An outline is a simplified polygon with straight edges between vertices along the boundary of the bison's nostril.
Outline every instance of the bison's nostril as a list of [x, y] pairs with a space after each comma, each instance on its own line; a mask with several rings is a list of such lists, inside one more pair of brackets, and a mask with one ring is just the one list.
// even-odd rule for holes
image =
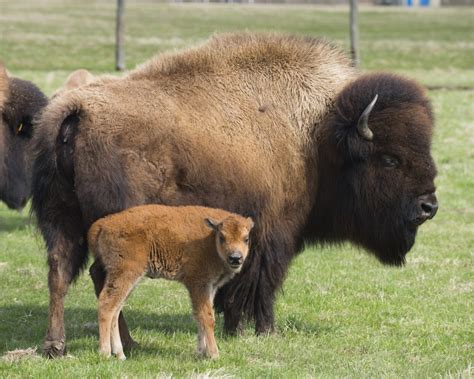
[[424, 202], [420, 205], [422, 210], [428, 219], [429, 218], [433, 218], [437, 212], [438, 208], [438, 204], [436, 203], [432, 203]]
[[423, 195], [418, 198], [418, 202], [416, 214], [418, 214], [414, 220], [415, 225], [421, 225], [427, 220], [433, 218], [438, 210], [438, 200], [434, 192], [424, 195]]
[[431, 214], [431, 213], [433, 209], [433, 205], [428, 203], [422, 203], [421, 206], [422, 210], [427, 213], [430, 214]]
[[419, 198], [419, 209], [418, 213], [419, 213], [417, 220], [418, 224], [420, 224], [429, 219], [433, 218], [436, 214], [438, 209], [438, 205], [436, 197], [433, 192], [432, 194], [424, 195]]

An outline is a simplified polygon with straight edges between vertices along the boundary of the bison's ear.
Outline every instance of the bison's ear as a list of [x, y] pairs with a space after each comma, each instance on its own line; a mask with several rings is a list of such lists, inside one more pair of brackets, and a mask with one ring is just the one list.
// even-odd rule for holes
[[254, 222], [251, 217], [247, 217], [248, 228], [249, 232], [254, 226]]
[[3, 64], [3, 63], [0, 62], [0, 108], [2, 107], [6, 99], [7, 94], [6, 94], [8, 87], [8, 76], [5, 68]]
[[369, 104], [365, 109], [359, 118], [357, 126], [357, 130], [360, 136], [369, 141], [373, 140], [373, 133], [370, 129], [368, 123], [369, 116], [372, 110], [373, 109], [378, 98], [378, 94], [376, 94], [372, 101]]
[[205, 224], [210, 228], [215, 231], [218, 231], [219, 223], [216, 221], [210, 218], [206, 218], [205, 220]]

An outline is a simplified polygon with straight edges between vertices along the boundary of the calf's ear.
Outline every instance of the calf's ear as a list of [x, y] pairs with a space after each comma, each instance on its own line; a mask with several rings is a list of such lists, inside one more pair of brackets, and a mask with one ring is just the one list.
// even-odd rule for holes
[[218, 225], [220, 224], [216, 221], [210, 218], [207, 218], [204, 220], [206, 225], [213, 230], [216, 231], [218, 230]]
[[254, 222], [252, 218], [251, 217], [247, 217], [248, 226], [249, 232], [254, 226]]

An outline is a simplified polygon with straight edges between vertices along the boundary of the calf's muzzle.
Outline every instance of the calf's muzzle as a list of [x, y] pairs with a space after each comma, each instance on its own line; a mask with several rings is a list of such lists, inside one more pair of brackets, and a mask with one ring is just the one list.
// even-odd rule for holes
[[230, 265], [230, 266], [234, 267], [239, 266], [243, 263], [243, 255], [239, 252], [235, 252], [234, 250], [228, 257], [228, 261]]

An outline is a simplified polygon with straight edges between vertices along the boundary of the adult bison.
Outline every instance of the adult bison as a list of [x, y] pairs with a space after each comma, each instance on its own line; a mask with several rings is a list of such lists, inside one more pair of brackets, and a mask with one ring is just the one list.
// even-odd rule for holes
[[[436, 172], [430, 151], [433, 117], [429, 102], [420, 86], [409, 80], [389, 74], [360, 75], [341, 51], [322, 40], [276, 35], [243, 33], [216, 36], [203, 46], [178, 53], [160, 55], [120, 79], [102, 79], [80, 89], [57, 97], [45, 111], [39, 125], [41, 134], [34, 171], [33, 207], [48, 248], [50, 302], [49, 325], [44, 348], [47, 355], [54, 356], [65, 352], [64, 298], [71, 282], [85, 265], [87, 256], [85, 233], [92, 222], [101, 217], [138, 204], [159, 203], [174, 205], [195, 204], [222, 208], [255, 218], [251, 252], [240, 275], [228, 285], [216, 300], [224, 311], [226, 331], [235, 332], [242, 318], [254, 318], [258, 333], [273, 330], [275, 292], [281, 285], [293, 257], [308, 243], [335, 243], [348, 240], [372, 253], [383, 263], [401, 265], [414, 242], [418, 226], [436, 213], [437, 205], [433, 180]], [[96, 262], [90, 269], [97, 292], [102, 288], [103, 270]], [[122, 317], [121, 334], [125, 343], [131, 342]]]
[[30, 144], [33, 133], [32, 121], [35, 116], [47, 103], [47, 99], [39, 89], [30, 82], [15, 78], [9, 78], [4, 67], [0, 62], [0, 200], [5, 202], [11, 209], [21, 209], [26, 204], [31, 192], [32, 160], [31, 153], [28, 148]]

